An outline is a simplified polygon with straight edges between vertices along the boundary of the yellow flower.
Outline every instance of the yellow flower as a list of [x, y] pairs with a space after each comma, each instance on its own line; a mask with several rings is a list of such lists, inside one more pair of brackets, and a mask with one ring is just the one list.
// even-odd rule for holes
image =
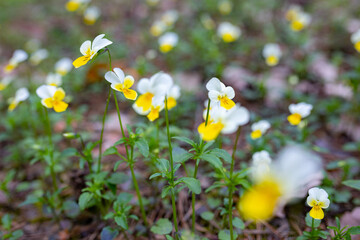
[[269, 44], [266, 44], [263, 50], [263, 57], [265, 58], [267, 66], [274, 66], [278, 64], [280, 57], [281, 59], [282, 54], [281, 50], [278, 44], [271, 43], [267, 43]]
[[9, 61], [9, 62], [5, 67], [4, 69], [5, 73], [9, 73], [13, 71], [18, 65], [20, 63], [24, 61], [28, 58], [28, 54], [23, 50], [15, 50], [15, 53], [14, 51], [13, 55]]
[[100, 34], [92, 41], [88, 40], [83, 43], [80, 48], [80, 51], [84, 56], [78, 58], [73, 62], [74, 68], [78, 68], [84, 65], [89, 61], [96, 55], [98, 51], [111, 44], [113, 43], [107, 39], [104, 38], [105, 34]]
[[134, 100], [137, 98], [137, 92], [129, 88], [133, 85], [134, 81], [133, 77], [129, 75], [125, 76], [124, 72], [119, 68], [114, 68], [113, 71], [110, 71], [105, 74], [105, 79], [109, 82], [111, 83], [111, 88], [112, 88], [117, 91], [122, 92], [127, 99]]
[[91, 1], [89, 0], [69, 0], [66, 4], [65, 6], [68, 11], [71, 12], [77, 11], [78, 9], [84, 5], [85, 5], [89, 2]]
[[84, 13], [84, 23], [88, 25], [93, 25], [99, 17], [100, 16], [100, 12], [99, 8], [95, 6], [91, 6], [86, 9]]
[[66, 94], [62, 88], [58, 88], [54, 86], [46, 85], [41, 85], [36, 91], [37, 95], [42, 99], [41, 101], [42, 105], [46, 107], [47, 108], [52, 108], [57, 112], [62, 112], [66, 110], [68, 106], [69, 105], [62, 100], [64, 99]]
[[8, 111], [13, 111], [16, 107], [21, 101], [25, 101], [29, 96], [29, 92], [27, 88], [21, 88], [17, 90], [14, 98], [9, 99], [10, 104], [8, 108]]
[[289, 110], [291, 114], [292, 115], [289, 115], [287, 119], [291, 125], [299, 125], [302, 119], [310, 115], [310, 113], [313, 107], [311, 104], [306, 104], [308, 103], [300, 102], [302, 103], [294, 104], [290, 104], [289, 106]]
[[309, 195], [307, 199], [307, 204], [312, 208], [309, 214], [312, 218], [317, 219], [323, 219], [324, 217], [324, 213], [322, 209], [323, 208], [325, 209], [329, 207], [330, 201], [328, 198], [328, 195], [325, 190], [316, 187], [309, 189]]
[[177, 45], [178, 41], [178, 36], [176, 33], [172, 32], [168, 32], [163, 35], [158, 39], [159, 47], [161, 52], [166, 53], [170, 51]]
[[356, 51], [360, 53], [360, 29], [358, 30], [354, 33], [352, 34], [351, 38], [352, 44], [353, 42], [355, 49], [358, 50]]
[[253, 124], [252, 123], [251, 130], [252, 128], [251, 137], [252, 139], [256, 139], [261, 137], [270, 127], [270, 123], [269, 122], [265, 120], [260, 120], [262, 121], [257, 122]]
[[227, 43], [235, 41], [240, 37], [241, 33], [241, 32], [240, 28], [228, 22], [224, 22], [219, 25], [217, 33], [223, 40], [223, 41]]
[[233, 88], [229, 86], [227, 87], [217, 78], [213, 78], [209, 80], [209, 81], [206, 85], [206, 87], [209, 92], [208, 91], [208, 96], [211, 101], [212, 104], [218, 103], [220, 106], [228, 110], [234, 107], [235, 103], [231, 100], [235, 97], [235, 92]]

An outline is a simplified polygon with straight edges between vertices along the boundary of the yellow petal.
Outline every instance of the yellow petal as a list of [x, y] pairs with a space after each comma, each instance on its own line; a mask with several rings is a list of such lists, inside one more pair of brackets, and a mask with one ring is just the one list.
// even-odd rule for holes
[[169, 110], [176, 106], [177, 104], [177, 102], [175, 98], [171, 97], [167, 98], [167, 104], [168, 110]]
[[299, 31], [300, 31], [304, 28], [304, 24], [302, 22], [295, 20], [296, 21], [292, 21], [291, 24], [291, 29], [296, 32]]
[[301, 115], [297, 113], [295, 113], [290, 115], [289, 115], [287, 119], [290, 123], [292, 125], [298, 125], [301, 121]]
[[124, 78], [124, 86], [125, 88], [129, 88], [133, 85], [134, 81], [133, 78], [132, 78], [128, 76]]
[[150, 93], [146, 93], [141, 95], [140, 95], [138, 99], [136, 100], [135, 104], [139, 107], [143, 108], [143, 111], [146, 112], [146, 111], [150, 110], [152, 103], [152, 99], [154, 95]]
[[5, 72], [8, 73], [12, 72], [16, 66], [16, 65], [11, 64], [7, 64], [4, 69]]
[[222, 35], [222, 37], [223, 41], [228, 43], [231, 42], [235, 41], [236, 39], [233, 34], [229, 33], [226, 33]]
[[6, 87], [6, 85], [2, 83], [0, 83], [0, 91], [4, 90]]
[[54, 95], [53, 97], [55, 101], [60, 101], [64, 99], [65, 97], [65, 93], [63, 89], [62, 88], [58, 88], [54, 94]]
[[55, 101], [53, 105], [55, 112], [62, 112], [66, 110], [68, 106], [68, 104], [62, 101]]
[[13, 101], [12, 101], [9, 106], [8, 109], [8, 111], [13, 111], [16, 107], [18, 104], [17, 102]]
[[262, 132], [259, 130], [254, 130], [256, 131], [252, 131], [251, 134], [251, 138], [253, 139], [257, 139], [261, 137], [262, 136]]
[[114, 84], [116, 85], [114, 86], [117, 91], [123, 92], [124, 86], [122, 83], [116, 83], [118, 84]]
[[96, 21], [96, 19], [94, 18], [84, 18], [84, 23], [87, 25], [93, 25]]
[[79, 2], [72, 1], [68, 1], [66, 4], [66, 9], [71, 12], [75, 11], [79, 8], [80, 4]]
[[73, 62], [73, 66], [76, 68], [78, 68], [86, 64], [90, 59], [88, 56], [83, 56], [78, 58]]
[[204, 122], [198, 126], [198, 131], [204, 141], [210, 141], [215, 140], [220, 133], [224, 126], [221, 122], [217, 123], [208, 123], [208, 124], [206, 127]]
[[310, 210], [309, 214], [312, 218], [317, 219], [323, 219], [324, 217], [324, 213], [321, 207], [317, 206], [315, 206]]
[[123, 89], [124, 96], [128, 99], [131, 100], [135, 100], [137, 97], [137, 92], [131, 89]]
[[160, 46], [160, 51], [164, 53], [166, 53], [170, 51], [171, 49], [172, 51], [173, 45], [167, 44], [163, 44], [161, 45]]
[[53, 106], [53, 102], [52, 98], [45, 98], [47, 99], [43, 99], [42, 102], [43, 105], [48, 108], [52, 108]]
[[356, 42], [354, 46], [357, 51], [360, 52], [360, 41]]
[[153, 106], [150, 112], [147, 116], [147, 117], [150, 121], [154, 121], [155, 120], [159, 117], [159, 113], [160, 107], [153, 108]]
[[225, 96], [226, 97], [221, 97], [220, 100], [220, 106], [228, 110], [234, 107], [235, 105], [234, 101], [233, 101], [227, 97]]
[[278, 58], [275, 56], [272, 55], [268, 57], [267, 56], [266, 61], [267, 65], [272, 66], [274, 66], [278, 64]]

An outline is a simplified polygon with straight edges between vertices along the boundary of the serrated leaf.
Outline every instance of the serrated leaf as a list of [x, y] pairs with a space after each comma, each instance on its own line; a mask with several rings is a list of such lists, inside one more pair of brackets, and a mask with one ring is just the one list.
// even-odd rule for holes
[[173, 156], [174, 162], [181, 163], [185, 162], [189, 159], [193, 157], [194, 155], [181, 148], [177, 147], [175, 147], [172, 152]]
[[211, 153], [216, 155], [217, 157], [222, 158], [225, 162], [230, 163], [231, 163], [232, 159], [231, 156], [227, 151], [223, 149], [216, 148], [211, 150]]
[[79, 198], [79, 202], [78, 204], [81, 210], [83, 210], [93, 205], [92, 201], [93, 199], [93, 194], [89, 192], [85, 192], [81, 194]]
[[223, 166], [221, 161], [217, 156], [209, 154], [203, 154], [198, 157], [208, 162], [216, 168], [219, 169], [221, 169]]
[[135, 142], [135, 146], [140, 152], [144, 157], [148, 157], [149, 155], [149, 147], [148, 142], [143, 138], [141, 138]]
[[213, 219], [214, 215], [215, 214], [209, 211], [205, 211], [207, 212], [200, 213], [202, 214], [200, 215], [202, 219], [205, 219], [203, 220], [209, 221]]
[[150, 230], [154, 233], [156, 234], [163, 235], [170, 234], [172, 231], [173, 227], [171, 222], [167, 219], [162, 218], [158, 220], [155, 225], [152, 226]]
[[343, 181], [342, 183], [347, 186], [355, 189], [360, 190], [360, 180], [345, 180], [347, 181]]
[[189, 177], [182, 177], [184, 178], [180, 178], [179, 181], [181, 181], [186, 184], [189, 189], [196, 194], [200, 194], [201, 192], [201, 188], [200, 181], [197, 179]]

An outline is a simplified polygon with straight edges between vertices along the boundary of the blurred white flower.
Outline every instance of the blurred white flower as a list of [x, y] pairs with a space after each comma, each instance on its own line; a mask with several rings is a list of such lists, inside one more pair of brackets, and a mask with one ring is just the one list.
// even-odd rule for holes
[[178, 41], [178, 36], [176, 33], [172, 32], [168, 32], [163, 35], [158, 39], [159, 47], [161, 52], [166, 53], [170, 51], [177, 45]]
[[28, 89], [26, 88], [21, 88], [16, 91], [15, 96], [14, 98], [9, 99], [9, 103], [8, 111], [13, 111], [16, 107], [21, 101], [25, 101], [29, 96], [30, 95]]
[[88, 25], [93, 25], [100, 16], [101, 13], [99, 8], [95, 6], [90, 6], [92, 7], [88, 7], [84, 12], [84, 23]]
[[299, 12], [295, 18], [291, 21], [290, 26], [293, 31], [297, 32], [302, 30], [310, 24], [311, 20], [311, 16], [308, 14], [304, 12]]
[[162, 15], [161, 20], [163, 22], [169, 27], [173, 25], [178, 19], [179, 15], [177, 10], [169, 10], [167, 11]]
[[301, 121], [304, 118], [310, 115], [311, 111], [313, 108], [313, 106], [312, 105], [307, 103], [301, 102], [302, 103], [294, 104], [290, 104], [289, 106], [289, 110], [291, 114], [287, 118], [291, 125], [298, 125]]
[[60, 74], [56, 73], [49, 73], [47, 76], [46, 80], [46, 84], [49, 85], [53, 86], [58, 87], [62, 85], [62, 76]]
[[15, 53], [14, 51], [13, 55], [9, 61], [9, 63], [5, 66], [4, 70], [7, 74], [8, 73], [14, 70], [18, 65], [20, 63], [24, 61], [28, 58], [28, 54], [23, 50], [17, 49], [19, 50], [15, 50]]
[[13, 76], [6, 75], [6, 76], [1, 79], [0, 84], [0, 91], [4, 90], [13, 80], [14, 79]]
[[222, 22], [218, 27], [217, 34], [222, 38], [224, 42], [231, 42], [235, 41], [240, 37], [241, 33], [241, 32], [240, 28], [228, 22]]
[[265, 45], [263, 51], [263, 57], [265, 58], [266, 62], [267, 65], [272, 66], [273, 66], [277, 65], [282, 55], [282, 52], [279, 45], [274, 43], [269, 43]]
[[353, 44], [356, 50], [360, 53], [360, 29], [358, 30], [351, 35], [351, 41]]
[[73, 67], [72, 62], [73, 61], [69, 58], [63, 58], [56, 62], [55, 67], [55, 72], [63, 76], [67, 74], [72, 68]]
[[227, 0], [222, 0], [218, 1], [218, 8], [221, 14], [223, 15], [227, 15], [232, 11], [233, 5], [231, 1]]
[[152, 25], [150, 29], [150, 33], [154, 36], [157, 37], [164, 33], [165, 32], [167, 28], [166, 24], [162, 21], [158, 20], [156, 20]]
[[251, 138], [254, 139], [260, 138], [270, 127], [271, 126], [269, 122], [265, 120], [262, 120], [252, 124], [251, 129], [252, 130], [251, 134]]
[[86, 4], [87, 4], [92, 0], [68, 0], [68, 1], [65, 6], [66, 8], [69, 12], [73, 12], [78, 10], [82, 7], [86, 6]]
[[40, 49], [31, 54], [30, 58], [29, 60], [32, 65], [37, 65], [41, 62], [48, 57], [49, 54], [47, 50], [45, 49]]
[[254, 180], [254, 182], [258, 182], [268, 176], [270, 169], [270, 165], [272, 161], [272, 160], [268, 152], [264, 150], [262, 150], [262, 151], [254, 153], [252, 157], [252, 165], [251, 169], [252, 177]]

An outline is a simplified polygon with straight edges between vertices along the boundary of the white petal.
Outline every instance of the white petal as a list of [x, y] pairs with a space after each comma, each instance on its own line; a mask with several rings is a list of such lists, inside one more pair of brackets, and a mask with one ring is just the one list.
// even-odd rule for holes
[[208, 96], [212, 103], [213, 102], [217, 102], [219, 101], [218, 98], [221, 94], [220, 93], [220, 92], [213, 90], [212, 90], [208, 92]]
[[325, 209], [329, 207], [330, 203], [330, 200], [329, 199], [325, 199], [323, 202], [323, 206], [324, 204], [323, 208], [325, 208]]
[[312, 205], [312, 201], [315, 200], [317, 200], [312, 196], [311, 195], [307, 197], [307, 202], [308, 206], [313, 207]]
[[17, 63], [19, 63], [24, 61], [28, 58], [28, 54], [23, 50], [20, 49], [16, 50], [15, 50], [14, 54], [13, 52], [12, 60], [16, 62]]
[[139, 93], [144, 94], [148, 92], [150, 92], [151, 88], [150, 87], [150, 80], [147, 78], [143, 78], [141, 79], [140, 79], [137, 85], [137, 91], [138, 89]]
[[36, 92], [39, 97], [43, 99], [52, 97], [56, 91], [57, 88], [55, 86], [43, 85], [37, 88]]
[[110, 71], [108, 71], [105, 75], [105, 79], [109, 82], [113, 84], [119, 83], [123, 83], [122, 82], [114, 72]]
[[144, 112], [142, 107], [139, 107], [134, 103], [132, 106], [135, 112], [140, 115], [147, 115], [150, 111], [151, 110], [146, 111], [145, 110]]
[[174, 99], [178, 99], [180, 96], [180, 87], [177, 85], [173, 85], [175, 86], [171, 87], [168, 93], [168, 97], [173, 97]]
[[80, 47], [80, 52], [84, 55], [86, 55], [86, 53], [91, 47], [91, 41], [89, 40], [85, 41]]
[[221, 86], [220, 82], [221, 83], [219, 79], [214, 77], [215, 78], [210, 79], [208, 83], [206, 84], [206, 88], [208, 91], [212, 91], [212, 90], [216, 91], [221, 92], [222, 88], [221, 90]]
[[102, 38], [106, 35], [104, 34], [100, 34], [100, 35], [96, 37], [93, 41], [92, 46], [92, 50], [96, 52], [105, 47], [113, 43], [109, 40], [105, 38]]
[[28, 89], [26, 88], [21, 88], [17, 90], [15, 96], [15, 101], [19, 102], [22, 101], [26, 100], [29, 96], [30, 95]]
[[224, 92], [229, 99], [233, 99], [235, 96], [235, 92], [233, 88], [229, 86], [227, 87], [225, 87]]
[[123, 70], [122, 70], [119, 68], [114, 68], [113, 70], [119, 79], [123, 82], [124, 78], [125, 78], [125, 74], [124, 74]]

